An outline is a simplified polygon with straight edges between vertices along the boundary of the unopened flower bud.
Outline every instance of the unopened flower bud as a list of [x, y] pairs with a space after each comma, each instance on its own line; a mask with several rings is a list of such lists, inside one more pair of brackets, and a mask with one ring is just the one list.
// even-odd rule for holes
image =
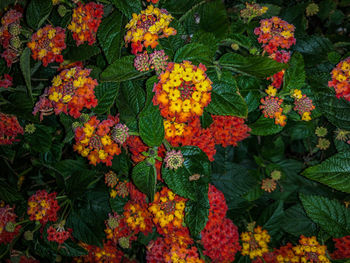
[[59, 5], [57, 10], [59, 15], [62, 17], [64, 17], [66, 15], [67, 11], [66, 7], [63, 5]]
[[29, 231], [25, 231], [24, 234], [24, 239], [28, 241], [32, 241], [33, 239], [33, 232], [28, 230]]
[[5, 230], [8, 232], [14, 232], [16, 227], [15, 228], [15, 224], [13, 222], [9, 221], [5, 226]]
[[233, 43], [232, 45], [231, 43], [231, 48], [236, 51], [239, 50], [239, 45], [235, 43]]
[[131, 246], [130, 245], [129, 238], [125, 237], [122, 237], [118, 239], [118, 243], [122, 248], [127, 249]]
[[13, 47], [15, 49], [19, 49], [21, 46], [21, 41], [19, 37], [17, 36], [13, 36], [15, 37], [11, 38], [10, 43], [11, 47]]
[[11, 24], [10, 24], [9, 28], [9, 32], [12, 36], [16, 36], [20, 35], [21, 31], [20, 32], [21, 26], [17, 23], [13, 23]]

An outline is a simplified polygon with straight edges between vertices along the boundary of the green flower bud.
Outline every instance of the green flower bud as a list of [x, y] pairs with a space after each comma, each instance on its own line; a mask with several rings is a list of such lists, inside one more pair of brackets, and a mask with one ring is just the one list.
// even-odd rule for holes
[[319, 137], [324, 137], [326, 136], [328, 132], [326, 128], [324, 127], [317, 127], [315, 131], [315, 134]]
[[5, 226], [5, 230], [8, 232], [14, 232], [16, 227], [14, 223], [10, 221], [11, 222], [8, 222]]
[[235, 43], [233, 43], [232, 45], [231, 43], [231, 48], [236, 51], [239, 50], [239, 45]]
[[25, 231], [24, 234], [24, 239], [28, 241], [32, 241], [33, 239], [33, 232], [28, 230], [29, 231]]
[[317, 4], [313, 3], [311, 3], [307, 6], [306, 11], [306, 15], [308, 16], [312, 16], [318, 13], [319, 12], [319, 8]]
[[59, 15], [62, 17], [64, 17], [66, 15], [67, 11], [66, 7], [63, 5], [59, 5], [57, 10]]
[[10, 41], [10, 45], [15, 49], [19, 49], [21, 46], [21, 41], [19, 37], [17, 36], [13, 36], [15, 37], [12, 37]]
[[21, 26], [17, 23], [13, 23], [9, 25], [9, 31], [12, 36], [16, 36], [20, 35], [21, 31], [20, 28], [21, 30]]
[[129, 238], [125, 237], [122, 237], [118, 239], [118, 243], [122, 248], [127, 249], [131, 246], [130, 245]]

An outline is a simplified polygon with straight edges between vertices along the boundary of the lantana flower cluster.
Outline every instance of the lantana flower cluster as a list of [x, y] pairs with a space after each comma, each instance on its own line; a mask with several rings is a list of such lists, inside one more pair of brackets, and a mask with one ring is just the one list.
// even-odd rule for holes
[[158, 38], [168, 37], [177, 33], [175, 29], [169, 26], [169, 25], [173, 18], [165, 9], [160, 9], [153, 6], [149, 5], [146, 10], [142, 10], [140, 14], [133, 14], [133, 17], [126, 26], [127, 32], [124, 38], [126, 46], [131, 42], [132, 53], [137, 54], [138, 52], [142, 52], [144, 47], [150, 47], [154, 49], [158, 44]]
[[166, 55], [165, 54], [164, 50], [157, 50], [155, 51], [149, 55], [148, 54], [146, 50], [142, 53], [137, 54], [134, 60], [134, 66], [138, 71], [142, 72], [147, 71], [151, 69], [155, 69], [156, 73], [159, 75], [162, 71], [166, 70], [168, 64], [167, 59], [168, 61], [168, 56]]
[[31, 41], [27, 45], [31, 50], [33, 59], [42, 61], [42, 62], [45, 67], [50, 63], [54, 62], [63, 63], [63, 56], [61, 55], [62, 51], [66, 48], [65, 39], [65, 29], [58, 27], [54, 27], [50, 25], [46, 25], [46, 26], [40, 29], [32, 35]]
[[77, 7], [73, 10], [72, 20], [68, 28], [72, 33], [73, 39], [76, 41], [77, 47], [87, 41], [90, 46], [96, 42], [96, 34], [102, 19], [103, 13], [104, 13], [103, 9], [103, 5], [92, 2], [85, 4], [85, 5], [79, 2]]
[[349, 57], [344, 60], [338, 63], [336, 67], [332, 70], [331, 74], [332, 76], [332, 80], [328, 82], [328, 87], [333, 87], [336, 93], [336, 97], [339, 98], [343, 98], [347, 100], [348, 101], [350, 101], [350, 57]]
[[237, 252], [241, 250], [241, 247], [239, 243], [239, 235], [237, 226], [233, 223], [230, 219], [226, 218], [226, 213], [228, 208], [226, 204], [225, 198], [222, 192], [221, 192], [212, 185], [209, 185], [208, 197], [210, 206], [208, 220], [206, 225], [201, 233], [201, 242], [204, 249], [205, 249], [203, 253], [209, 257], [215, 262], [226, 262], [228, 263], [233, 261]]
[[19, 233], [21, 226], [19, 225], [16, 226], [16, 220], [17, 216], [14, 210], [14, 207], [10, 207], [9, 205], [5, 205], [2, 207], [0, 207], [0, 244], [7, 244], [11, 242]]
[[8, 74], [4, 74], [2, 78], [1, 76], [0, 83], [0, 88], [7, 88], [12, 86], [13, 84], [12, 82], [13, 78]]
[[66, 231], [64, 227], [65, 221], [60, 222], [60, 223], [49, 226], [49, 227], [47, 230], [47, 238], [49, 241], [56, 242], [61, 245], [62, 244], [68, 239], [71, 237], [72, 229], [67, 229]]
[[20, 54], [21, 45], [21, 41], [19, 37], [21, 31], [20, 20], [22, 17], [22, 11], [14, 9], [9, 9], [1, 19], [0, 36], [0, 45], [3, 47], [4, 51], [0, 56], [5, 59], [7, 64], [7, 67], [11, 67], [12, 64], [18, 61], [18, 58]]
[[50, 193], [50, 194], [45, 190], [38, 190], [36, 193], [31, 196], [28, 200], [28, 207], [27, 214], [29, 215], [29, 219], [32, 221], [37, 221], [41, 223], [41, 224], [45, 224], [49, 221], [53, 222], [57, 221], [57, 213], [60, 208], [56, 199], [56, 192]]
[[83, 156], [88, 158], [90, 164], [95, 165], [101, 162], [106, 164], [107, 166], [111, 166], [113, 157], [121, 153], [120, 145], [113, 139], [113, 131], [115, 127], [119, 122], [119, 118], [109, 115], [107, 119], [102, 121], [98, 120], [96, 116], [91, 116], [89, 120], [81, 127], [75, 128], [75, 139], [76, 143], [74, 144], [73, 149]]
[[51, 102], [53, 107], [56, 114], [63, 112], [70, 115], [75, 118], [80, 117], [82, 108], [90, 109], [93, 107], [97, 106], [98, 101], [97, 100], [94, 93], [94, 88], [98, 85], [97, 81], [89, 77], [91, 70], [89, 69], [83, 69], [79, 67], [74, 67], [72, 68], [61, 71], [59, 75], [55, 76], [52, 81], [52, 86], [48, 89], [47, 94], [48, 98]]
[[350, 235], [339, 238], [334, 238], [333, 241], [335, 241], [335, 247], [336, 249], [332, 255], [332, 258], [337, 259], [346, 259], [350, 258]]
[[240, 11], [240, 15], [243, 19], [249, 23], [252, 19], [256, 17], [261, 16], [267, 12], [268, 8], [267, 6], [260, 6], [259, 4], [255, 3], [249, 3], [247, 2], [245, 3], [246, 7]]
[[270, 241], [270, 236], [267, 231], [262, 229], [262, 227], [258, 226], [254, 229], [254, 230], [246, 232], [241, 233], [242, 245], [242, 255], [246, 255], [250, 257], [250, 259], [254, 259], [258, 257], [261, 257], [270, 250], [268, 248], [268, 244]]
[[23, 129], [20, 125], [18, 121], [16, 116], [13, 116], [6, 114], [0, 112], [0, 145], [8, 144], [12, 144], [14, 142], [19, 141], [19, 140], [15, 138], [19, 135], [24, 133]]

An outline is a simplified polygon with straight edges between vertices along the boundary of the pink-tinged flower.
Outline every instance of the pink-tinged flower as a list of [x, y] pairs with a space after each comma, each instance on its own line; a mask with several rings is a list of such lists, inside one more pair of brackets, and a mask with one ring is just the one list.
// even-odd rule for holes
[[180, 150], [179, 151], [173, 150], [171, 151], [166, 153], [165, 160], [164, 158], [165, 166], [165, 167], [171, 169], [176, 170], [181, 167], [182, 167], [184, 160], [183, 156]]

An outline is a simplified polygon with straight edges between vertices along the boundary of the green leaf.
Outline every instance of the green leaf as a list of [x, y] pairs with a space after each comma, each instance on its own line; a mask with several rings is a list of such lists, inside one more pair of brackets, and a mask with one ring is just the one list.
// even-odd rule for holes
[[112, 0], [112, 3], [129, 19], [133, 18], [132, 17], [132, 14], [134, 13], [139, 14], [142, 8], [140, 0], [135, 0], [131, 1], [127, 0]]
[[156, 183], [157, 179], [156, 168], [146, 160], [144, 161], [139, 163], [133, 168], [132, 173], [132, 179], [135, 185], [139, 190], [147, 195], [151, 202], [153, 201], [156, 189]]
[[139, 131], [141, 138], [147, 145], [151, 147], [156, 146], [160, 146], [162, 143], [164, 136], [164, 132], [163, 119], [160, 114], [159, 108], [155, 106], [151, 105], [148, 106], [150, 107], [148, 107], [142, 111], [139, 117]]
[[119, 85], [118, 83], [114, 83], [110, 82], [112, 83], [103, 83], [98, 85], [95, 89], [95, 95], [98, 101], [98, 105], [92, 110], [97, 114], [102, 114], [108, 111], [113, 105], [118, 93]]
[[100, 44], [107, 60], [109, 64], [110, 64], [118, 58], [120, 57], [121, 50], [122, 44], [122, 38], [124, 34], [124, 31], [122, 26], [123, 22], [123, 15], [117, 10], [102, 20], [102, 22], [98, 30], [97, 36]]
[[211, 54], [209, 47], [205, 45], [197, 43], [192, 43], [184, 46], [178, 49], [174, 57], [174, 62], [180, 63], [185, 60], [190, 61], [195, 64], [204, 63], [202, 64], [207, 64], [211, 63], [212, 59], [212, 57], [210, 57], [210, 52]]
[[135, 56], [131, 55], [129, 56], [125, 56], [121, 58], [116, 60], [102, 72], [100, 76], [102, 81], [111, 82], [120, 82], [133, 79], [138, 78], [148, 73], [146, 72], [140, 72], [135, 69], [134, 64], [133, 66]]
[[52, 9], [52, 1], [50, 0], [31, 0], [26, 10], [26, 20], [29, 26], [33, 28], [34, 29], [38, 29], [45, 21], [48, 17]]
[[284, 214], [283, 209], [283, 201], [276, 201], [276, 202], [270, 205], [265, 209], [263, 211], [257, 222], [257, 224], [262, 226], [262, 227], [268, 231], [271, 236], [275, 236], [277, 234], [281, 231], [281, 218], [282, 220]]
[[232, 70], [232, 71], [260, 78], [265, 78], [271, 76], [276, 73], [287, 67], [287, 64], [279, 63], [272, 59], [267, 57], [254, 56], [250, 56], [244, 57], [238, 54], [234, 53], [228, 53], [224, 55], [219, 59], [219, 65], [224, 68]]
[[267, 118], [266, 118], [263, 116], [261, 116], [256, 122], [248, 126], [252, 129], [250, 133], [254, 135], [258, 135], [263, 136], [270, 135], [278, 133], [282, 131], [284, 127], [275, 124], [273, 119]]
[[162, 48], [165, 52], [171, 58], [173, 58], [177, 50], [183, 46], [184, 45], [184, 41], [182, 38], [183, 35], [185, 35], [185, 31], [182, 25], [175, 19], [172, 19], [174, 20], [170, 23], [170, 27], [172, 27], [176, 29], [177, 33], [176, 35], [165, 38], [163, 38], [159, 39], [159, 42]]
[[344, 99], [337, 99], [333, 92], [330, 91], [330, 88], [323, 86], [325, 87], [319, 87], [316, 93], [316, 108], [320, 110], [329, 121], [333, 124], [338, 127], [346, 130], [350, 130], [350, 103]]
[[220, 38], [223, 37], [228, 30], [229, 23], [225, 6], [222, 1], [218, 0], [208, 2], [202, 1], [193, 7], [179, 19], [184, 25], [189, 34], [193, 34], [200, 30], [213, 33], [216, 37]]
[[197, 237], [201, 232], [205, 226], [207, 222], [209, 214], [209, 209], [210, 207], [208, 197], [208, 185], [205, 187], [203, 187], [203, 190], [197, 193], [196, 201], [190, 200], [189, 199], [186, 203], [186, 208], [185, 221], [186, 225], [189, 229], [192, 236]]
[[223, 72], [220, 81], [215, 74], [210, 77], [213, 82], [212, 86], [211, 97], [211, 101], [206, 110], [211, 113], [215, 115], [229, 115], [241, 117], [246, 119], [248, 112], [248, 107], [245, 101], [238, 91], [236, 82], [231, 73], [227, 72]]
[[313, 195], [305, 195], [301, 194], [300, 197], [304, 208], [308, 216], [324, 230], [328, 233], [333, 237], [337, 238], [345, 236], [350, 234], [350, 211], [342, 205], [336, 200], [331, 200], [325, 197]]
[[[162, 170], [162, 177], [171, 190], [172, 190], [177, 194], [181, 196], [195, 201], [198, 197], [198, 192], [205, 191], [206, 186], [209, 181], [210, 173], [210, 163], [206, 155], [202, 150], [197, 147], [193, 146], [187, 146], [179, 148], [183, 155], [184, 161], [183, 166], [175, 170], [165, 168], [165, 164], [163, 165]], [[201, 175], [200, 179], [196, 181], [190, 181], [189, 177], [195, 174]]]
[[12, 203], [23, 200], [23, 198], [21, 194], [14, 188], [9, 185], [5, 182], [0, 181], [0, 200], [2, 200], [6, 202], [11, 204]]
[[30, 95], [31, 100], [33, 100], [32, 92], [31, 79], [31, 75], [30, 56], [31, 52], [29, 48], [27, 46], [22, 53], [20, 59], [20, 67], [26, 84], [28, 92], [29, 97]]
[[120, 87], [116, 101], [116, 105], [120, 114], [120, 119], [124, 122], [129, 126], [133, 121], [136, 121], [136, 118], [143, 108], [145, 104], [145, 94], [139, 82], [132, 81], [129, 81], [121, 83]]
[[36, 129], [34, 133], [32, 134], [27, 134], [25, 138], [28, 143], [33, 151], [40, 152], [47, 152], [50, 150], [52, 142], [52, 135], [49, 127], [42, 125], [35, 125]]
[[115, 198], [110, 198], [110, 205], [113, 211], [117, 212], [119, 214], [123, 214], [125, 205], [128, 201], [128, 199], [127, 198], [123, 198], [117, 195]]
[[100, 53], [102, 51], [96, 46], [91, 46], [87, 44], [83, 44], [78, 47], [76, 46], [72, 46], [68, 48], [67, 49], [63, 55], [65, 59], [70, 61], [72, 62], [89, 60], [88, 59]]
[[58, 251], [62, 256], [71, 257], [77, 257], [85, 255], [88, 253], [85, 249], [76, 243], [69, 239], [70, 240], [65, 241]]
[[299, 53], [294, 53], [289, 63], [290, 67], [285, 71], [284, 78], [284, 86], [283, 90], [287, 92], [291, 91], [293, 89], [301, 89], [305, 84], [305, 80], [306, 76], [304, 68], [304, 61], [302, 55]]
[[350, 194], [350, 152], [343, 152], [334, 155], [321, 163], [317, 165], [307, 168], [302, 174], [304, 176], [310, 179], [324, 184], [337, 190], [345, 192]]
[[316, 234], [317, 228], [316, 224], [311, 221], [307, 216], [303, 208], [300, 204], [298, 204], [289, 208], [284, 212], [284, 216], [281, 222], [282, 229], [286, 232], [298, 237], [301, 235], [311, 236]]

